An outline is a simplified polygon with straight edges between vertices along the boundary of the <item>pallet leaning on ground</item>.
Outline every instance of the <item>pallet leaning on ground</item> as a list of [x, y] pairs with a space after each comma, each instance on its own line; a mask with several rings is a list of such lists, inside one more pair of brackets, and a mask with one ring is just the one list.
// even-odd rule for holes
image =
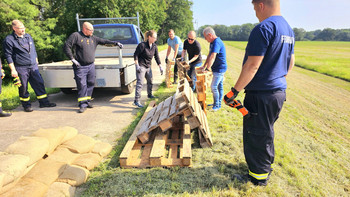
[[175, 94], [156, 106], [153, 102], [149, 105], [144, 115], [138, 124], [120, 156], [120, 163], [121, 167], [137, 167], [174, 166], [191, 166], [191, 129], [198, 129], [200, 144], [203, 148], [212, 146], [212, 142], [206, 116], [199, 104], [186, 79], [179, 80], [179, 85]]

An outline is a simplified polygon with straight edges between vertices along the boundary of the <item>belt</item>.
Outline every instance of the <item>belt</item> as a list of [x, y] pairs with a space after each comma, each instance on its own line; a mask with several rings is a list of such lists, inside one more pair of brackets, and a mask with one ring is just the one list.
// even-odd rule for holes
[[245, 90], [245, 93], [250, 94], [271, 94], [279, 92], [285, 92], [285, 90], [281, 89], [275, 89], [273, 90]]

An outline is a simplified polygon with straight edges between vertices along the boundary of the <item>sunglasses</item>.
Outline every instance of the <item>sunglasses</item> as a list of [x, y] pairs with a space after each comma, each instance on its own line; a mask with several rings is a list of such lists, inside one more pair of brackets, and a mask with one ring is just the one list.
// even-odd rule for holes
[[188, 38], [189, 41], [192, 41], [196, 39]]

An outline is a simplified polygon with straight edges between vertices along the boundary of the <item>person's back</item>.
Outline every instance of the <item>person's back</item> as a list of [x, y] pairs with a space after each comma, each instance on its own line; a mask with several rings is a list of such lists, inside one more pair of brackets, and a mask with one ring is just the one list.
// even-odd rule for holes
[[[285, 90], [287, 86], [285, 76], [288, 72], [291, 56], [294, 52], [294, 34], [292, 29], [287, 22], [282, 16], [271, 16], [260, 23], [253, 29], [249, 39], [243, 64], [244, 64], [249, 56], [265, 56], [256, 74], [250, 83], [246, 86], [245, 90], [271, 90], [278, 89]], [[270, 43], [266, 49], [266, 40]], [[265, 36], [267, 39], [261, 39], [261, 35]]]

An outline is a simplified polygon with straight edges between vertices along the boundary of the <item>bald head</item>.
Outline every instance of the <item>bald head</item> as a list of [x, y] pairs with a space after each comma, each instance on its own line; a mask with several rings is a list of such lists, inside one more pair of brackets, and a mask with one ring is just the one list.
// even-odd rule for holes
[[93, 34], [94, 29], [92, 24], [88, 22], [84, 22], [83, 25], [82, 32], [87, 36], [92, 36]]
[[272, 16], [281, 15], [280, 8], [280, 0], [252, 0], [252, 4], [254, 5], [254, 8], [256, 15], [260, 22], [261, 22], [267, 18], [271, 17]]
[[190, 36], [195, 38], [196, 36], [196, 32], [194, 31], [190, 31], [188, 34], [189, 38]]
[[13, 20], [12, 23], [12, 28], [16, 35], [20, 37], [24, 37], [22, 36], [25, 35], [25, 28], [23, 24], [20, 20]]

